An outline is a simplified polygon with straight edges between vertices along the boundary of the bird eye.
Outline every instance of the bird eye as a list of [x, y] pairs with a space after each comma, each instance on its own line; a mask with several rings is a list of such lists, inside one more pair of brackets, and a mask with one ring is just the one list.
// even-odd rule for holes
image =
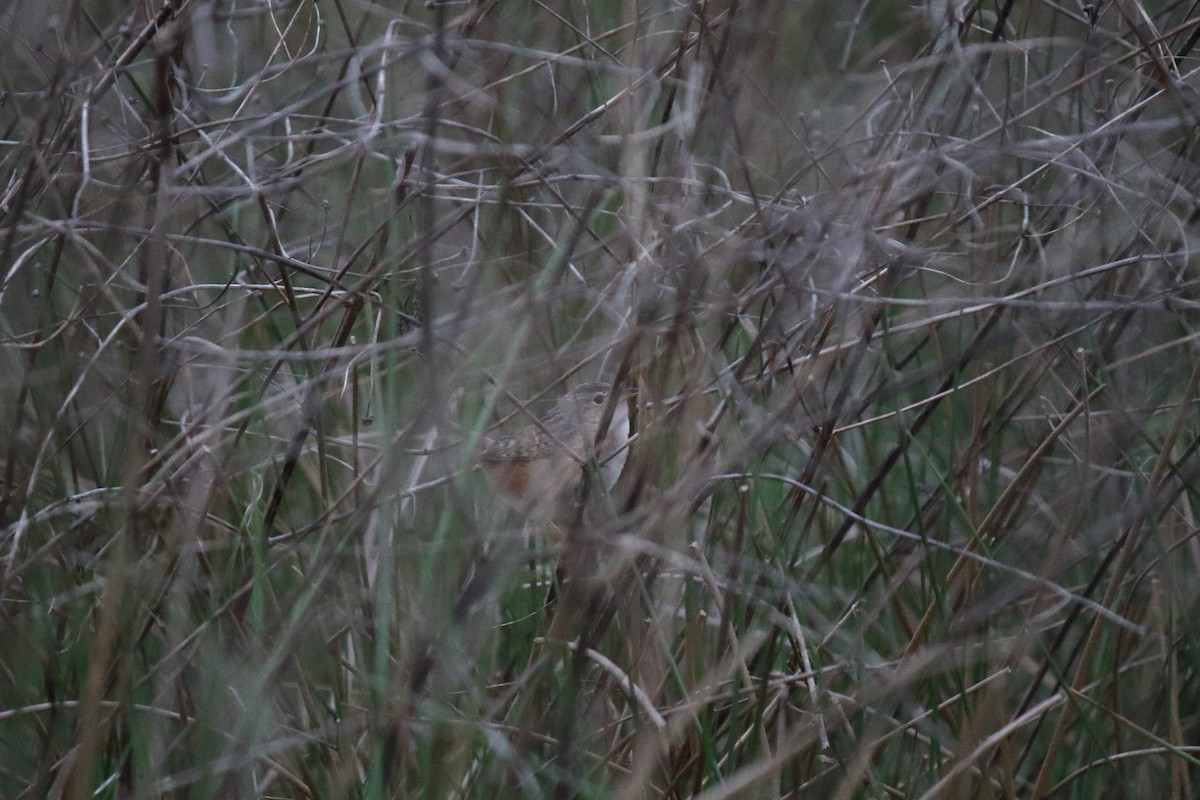
[[606, 396], [599, 393], [593, 396], [592, 401], [595, 405], [604, 405], [606, 400]]

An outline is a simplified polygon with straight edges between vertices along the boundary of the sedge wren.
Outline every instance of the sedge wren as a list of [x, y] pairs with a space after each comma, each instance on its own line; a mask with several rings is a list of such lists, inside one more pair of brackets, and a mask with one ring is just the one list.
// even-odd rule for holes
[[613, 388], [604, 383], [590, 381], [562, 396], [539, 425], [531, 425], [513, 434], [491, 442], [481, 451], [480, 460], [487, 477], [508, 503], [531, 518], [553, 517], [570, 499], [582, 476], [582, 469], [593, 450], [606, 488], [612, 488], [624, 464], [630, 432], [630, 422], [627, 401], [633, 392], [620, 390], [602, 440], [597, 439]]

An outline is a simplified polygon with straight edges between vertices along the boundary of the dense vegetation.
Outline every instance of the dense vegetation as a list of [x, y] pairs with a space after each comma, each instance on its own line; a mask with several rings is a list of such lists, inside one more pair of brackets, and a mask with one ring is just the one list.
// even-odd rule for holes
[[[1198, 164], [1200, 8], [1190, 3], [949, 0], [910, 3], [761, 0], [465, 0], [458, 2], [10, 0], [0, 7], [0, 777], [0, 797], [388, 798], [1192, 798], [1200, 791], [1200, 554]], [[585, 479], [565, 544], [500, 503], [474, 465], [484, 438], [525, 425], [568, 387], [594, 379], [632, 384], [638, 434], [614, 492]]]

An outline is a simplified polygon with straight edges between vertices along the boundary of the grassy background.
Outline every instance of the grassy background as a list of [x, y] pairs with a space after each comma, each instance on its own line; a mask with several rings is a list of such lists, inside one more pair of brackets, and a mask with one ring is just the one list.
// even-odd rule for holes
[[[1194, 798], [1200, 749], [1197, 286], [1197, 7], [1187, 3], [876, 2], [484, 0], [418, 3], [9, 1], [0, 14], [0, 608], [0, 797]], [[569, 385], [620, 376], [637, 385], [638, 436], [614, 493], [592, 486], [563, 548], [500, 506], [473, 466], [482, 437], [524, 425]]]

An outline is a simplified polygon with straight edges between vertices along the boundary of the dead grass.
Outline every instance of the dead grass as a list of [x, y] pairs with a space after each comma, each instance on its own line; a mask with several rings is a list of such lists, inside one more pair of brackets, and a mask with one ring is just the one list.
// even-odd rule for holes
[[[1181, 4], [928, 3], [640, 2], [288, 3], [44, 4], [17, 0], [0, 9], [0, 358], [0, 795], [7, 797], [1192, 798], [1197, 764], [1197, 646], [1197, 299], [1197, 9]], [[492, 497], [473, 464], [483, 435], [524, 424], [567, 386], [594, 379], [634, 382], [639, 433], [612, 496], [590, 483], [565, 549], [528, 528]]]

